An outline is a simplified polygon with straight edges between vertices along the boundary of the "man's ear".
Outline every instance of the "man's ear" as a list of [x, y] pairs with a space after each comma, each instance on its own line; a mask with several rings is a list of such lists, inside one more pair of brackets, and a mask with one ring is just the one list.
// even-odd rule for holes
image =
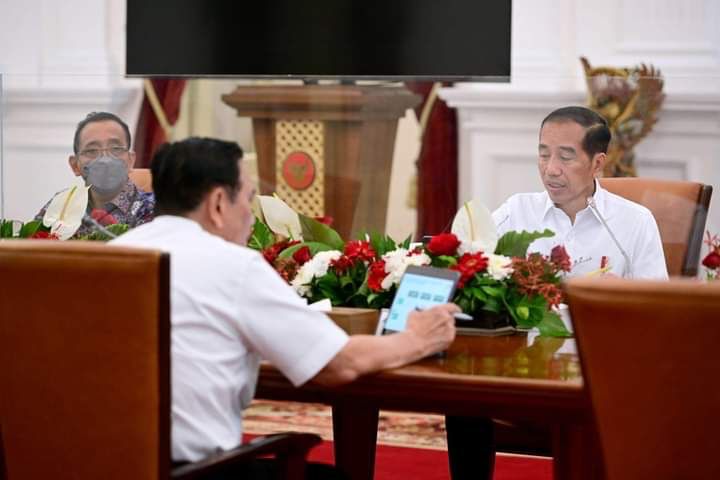
[[607, 159], [606, 153], [599, 152], [595, 154], [592, 160], [592, 165], [593, 173], [596, 177], [602, 174], [605, 163]]
[[226, 206], [225, 203], [225, 197], [226, 193], [222, 187], [214, 187], [206, 196], [205, 205], [204, 209], [206, 213], [208, 220], [213, 227], [219, 231], [221, 231], [224, 227], [224, 215]]
[[70, 155], [68, 159], [69, 166], [70, 166], [73, 172], [76, 176], [81, 176], [80, 164], [79, 163], [78, 158], [74, 155]]

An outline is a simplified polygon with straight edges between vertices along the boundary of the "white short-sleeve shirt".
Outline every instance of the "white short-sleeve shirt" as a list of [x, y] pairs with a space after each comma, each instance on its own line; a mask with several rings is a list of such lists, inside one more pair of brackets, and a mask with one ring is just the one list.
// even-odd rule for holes
[[310, 310], [305, 303], [267, 263], [259, 253], [226, 241], [205, 231], [197, 222], [182, 217], [160, 216], [151, 222], [136, 228], [114, 240], [112, 244], [159, 249], [170, 253], [171, 293], [172, 457], [176, 461], [197, 461], [218, 450], [227, 450], [240, 444], [242, 435], [242, 411], [253, 398], [257, 378], [260, 358], [270, 361], [298, 387], [313, 377], [345, 346], [348, 336], [323, 314]]
[[538, 252], [547, 255], [555, 245], [564, 245], [572, 261], [571, 275], [582, 275], [600, 268], [603, 256], [607, 257], [612, 274], [632, 278], [667, 279], [668, 275], [658, 227], [652, 214], [647, 208], [603, 189], [597, 181], [594, 197], [596, 208], [630, 259], [630, 266], [594, 211], [589, 206], [577, 213], [573, 224], [567, 214], [554, 205], [547, 192], [517, 194], [512, 196], [492, 214], [500, 236], [510, 230], [542, 231], [547, 228], [555, 233], [555, 237], [538, 239], [530, 245], [529, 252]]

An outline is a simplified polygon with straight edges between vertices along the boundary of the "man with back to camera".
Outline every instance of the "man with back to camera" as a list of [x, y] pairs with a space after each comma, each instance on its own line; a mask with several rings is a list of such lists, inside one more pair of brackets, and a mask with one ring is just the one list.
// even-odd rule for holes
[[[556, 233], [553, 237], [540, 239], [531, 244], [528, 251], [536, 251], [548, 255], [555, 245], [564, 245], [572, 262], [571, 276], [602, 272], [628, 278], [667, 279], [668, 275], [658, 228], [652, 213], [645, 207], [604, 190], [596, 179], [602, 172], [611, 135], [606, 119], [586, 107], [570, 106], [552, 111], [541, 123], [538, 150], [538, 166], [541, 179], [545, 188], [545, 192], [514, 194], [492, 214], [500, 235], [513, 230], [541, 231], [547, 228]], [[493, 425], [491, 420], [483, 418], [446, 417], [448, 448], [453, 480], [492, 478], [494, 458]]]
[[[141, 191], [128, 177], [129, 171], [134, 167], [135, 155], [131, 148], [131, 135], [127, 124], [114, 114], [107, 112], [91, 112], [76, 127], [73, 144], [73, 154], [67, 160], [75, 176], [82, 176], [86, 185], [90, 185], [88, 207], [88, 213], [74, 236], [82, 236], [95, 232], [99, 227], [90, 218], [103, 225], [114, 223], [126, 224], [132, 228], [151, 220], [154, 208], [154, 193]], [[49, 201], [34, 218], [41, 221], [50, 202]]]
[[[256, 189], [241, 167], [242, 150], [236, 143], [204, 138], [192, 138], [161, 147], [152, 161], [153, 188], [156, 198], [156, 219], [113, 240], [112, 244], [161, 249], [171, 254], [172, 385], [172, 457], [175, 462], [197, 461], [216, 451], [233, 448], [240, 443], [242, 435], [242, 411], [253, 398], [261, 357], [270, 361], [297, 386], [309, 381], [332, 385], [349, 382], [364, 374], [409, 363], [447, 348], [455, 334], [453, 313], [460, 311], [456, 305], [447, 304], [410, 315], [406, 331], [388, 336], [347, 335], [323, 314], [310, 310], [305, 303], [267, 263], [259, 253], [244, 247], [255, 219], [250, 208]], [[243, 473], [254, 478], [266, 478], [256, 471]], [[250, 468], [269, 468], [266, 461], [257, 463]], [[312, 476], [323, 475], [313, 466]]]

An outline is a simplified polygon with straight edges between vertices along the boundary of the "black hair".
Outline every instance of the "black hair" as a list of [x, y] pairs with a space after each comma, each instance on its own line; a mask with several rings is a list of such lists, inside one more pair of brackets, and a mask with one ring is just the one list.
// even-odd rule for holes
[[113, 121], [121, 126], [125, 134], [127, 142], [127, 148], [131, 149], [131, 135], [127, 124], [115, 114], [107, 112], [90, 112], [86, 117], [86, 118], [79, 122], [75, 131], [73, 145], [73, 150], [75, 155], [79, 154], [80, 142], [80, 135], [85, 126], [91, 123], [106, 121]]
[[181, 141], [162, 145], [154, 155], [151, 165], [153, 191], [155, 196], [155, 215], [185, 215], [198, 207], [207, 193], [216, 186], [225, 187], [233, 202], [240, 188], [239, 169], [238, 161], [242, 158], [243, 152], [238, 143], [209, 138], [192, 137]]
[[582, 142], [582, 148], [588, 154], [591, 159], [598, 153], [606, 153], [612, 136], [606, 119], [599, 114], [589, 108], [578, 106], [567, 106], [555, 110], [546, 116], [541, 125], [541, 129], [547, 123], [575, 122], [585, 128], [585, 135]]

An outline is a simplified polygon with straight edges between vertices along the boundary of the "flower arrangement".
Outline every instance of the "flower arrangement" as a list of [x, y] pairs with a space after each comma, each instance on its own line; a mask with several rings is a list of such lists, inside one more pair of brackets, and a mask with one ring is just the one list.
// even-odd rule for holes
[[462, 208], [453, 222], [453, 232], [433, 236], [427, 244], [412, 243], [410, 237], [399, 243], [387, 236], [365, 232], [357, 238], [345, 241], [329, 226], [315, 219], [296, 213], [275, 197], [260, 197], [261, 215], [266, 220], [256, 219], [248, 246], [262, 252], [263, 256], [298, 293], [310, 302], [329, 299], [333, 306], [376, 308], [389, 307], [401, 278], [409, 265], [430, 265], [459, 271], [461, 275], [453, 301], [465, 312], [476, 318], [486, 315], [506, 317], [510, 323], [522, 328], [537, 327], [543, 335], [562, 336], [570, 335], [553, 308], [562, 302], [561, 278], [570, 268], [570, 260], [563, 246], [554, 247], [550, 256], [526, 252], [529, 246], [535, 239], [554, 236], [553, 231], [533, 232], [509, 232], [498, 239], [490, 213], [482, 205], [474, 206], [471, 201]]
[[42, 222], [36, 220], [24, 223], [22, 222], [10, 220], [0, 219], [0, 239], [22, 238], [39, 239], [45, 239], [56, 240], [60, 238], [55, 233], [51, 233], [49, 228], [44, 226]]
[[716, 280], [720, 279], [720, 236], [716, 235], [712, 235], [707, 230], [706, 235], [705, 243], [708, 247], [709, 251], [702, 261], [702, 265], [706, 268], [706, 278], [709, 280]]
[[88, 217], [86, 212], [89, 198], [88, 193], [89, 187], [84, 185], [75, 185], [56, 194], [48, 205], [42, 220], [35, 220], [25, 223], [17, 221], [0, 219], [0, 238], [19, 238], [65, 240], [72, 238], [85, 220], [99, 226], [98, 230], [90, 234], [74, 237], [80, 240], [97, 240], [106, 241], [125, 232], [129, 229], [128, 225], [118, 223], [114, 217], [103, 209], [93, 209]]

